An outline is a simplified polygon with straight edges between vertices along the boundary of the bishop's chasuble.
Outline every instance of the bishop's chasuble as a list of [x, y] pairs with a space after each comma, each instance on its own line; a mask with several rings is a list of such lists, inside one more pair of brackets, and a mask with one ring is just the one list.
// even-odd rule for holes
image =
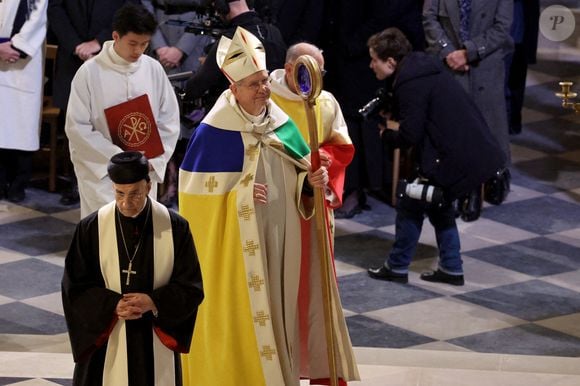
[[[308, 163], [309, 150], [293, 122], [274, 103], [269, 103], [267, 115], [261, 119], [250, 116], [240, 109], [230, 91], [226, 90], [192, 136], [180, 172], [180, 211], [189, 221], [200, 259], [204, 281], [205, 300], [200, 308], [190, 353], [182, 357], [185, 385], [300, 385], [300, 338], [298, 318], [298, 295], [300, 280], [301, 235], [300, 217], [310, 217], [301, 203], [302, 186]], [[268, 204], [255, 203], [253, 196], [254, 183], [268, 184]]]
[[[299, 297], [299, 306], [301, 354], [301, 377], [316, 380], [320, 380], [328, 377], [326, 354], [327, 350], [323, 319], [319, 249], [316, 240], [316, 230], [314, 219], [301, 219], [302, 234], [301, 279]], [[332, 94], [323, 90], [317, 98], [313, 108], [317, 126], [317, 137], [320, 150], [326, 153], [330, 159], [328, 188], [326, 193], [327, 213], [327, 233], [330, 241], [332, 256], [334, 249], [334, 218], [332, 208], [341, 207], [346, 167], [351, 161], [354, 154], [354, 147], [348, 135], [348, 130], [340, 106]], [[341, 380], [354, 380], [359, 378], [349, 336], [342, 309], [336, 281], [331, 283], [333, 309], [335, 314], [334, 323], [335, 340], [338, 348], [337, 362], [338, 372]], [[271, 99], [296, 123], [304, 139], [310, 144], [310, 136], [303, 98], [291, 91], [286, 84], [284, 68], [271, 72], [272, 86]]]

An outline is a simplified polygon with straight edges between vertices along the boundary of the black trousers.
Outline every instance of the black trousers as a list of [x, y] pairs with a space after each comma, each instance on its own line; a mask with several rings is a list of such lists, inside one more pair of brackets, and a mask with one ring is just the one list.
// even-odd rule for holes
[[19, 188], [25, 188], [31, 178], [32, 172], [32, 159], [34, 152], [28, 151], [9, 149], [0, 149], [0, 187], [8, 188], [12, 187]]
[[350, 194], [354, 192], [359, 192], [359, 203], [364, 205], [364, 190], [375, 191], [385, 190], [390, 192], [390, 186], [392, 177], [392, 163], [384, 147], [380, 138], [378, 126], [379, 121], [377, 117], [366, 120], [359, 116], [353, 117], [346, 116], [345, 120], [347, 124], [349, 134], [355, 149], [355, 153], [353, 159], [346, 170], [344, 194], [345, 199]]
[[521, 113], [524, 101], [524, 97], [526, 84], [526, 79], [528, 67], [525, 50], [523, 44], [516, 44], [515, 49], [511, 57], [511, 63], [509, 63], [509, 70], [507, 79], [506, 100], [510, 134], [517, 134], [521, 132], [522, 126], [522, 113]]

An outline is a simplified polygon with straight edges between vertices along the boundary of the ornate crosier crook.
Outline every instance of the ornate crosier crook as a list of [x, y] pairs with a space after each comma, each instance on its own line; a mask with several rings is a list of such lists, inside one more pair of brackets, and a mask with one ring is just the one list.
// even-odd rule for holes
[[[334, 280], [334, 275], [328, 230], [327, 212], [325, 204], [325, 196], [323, 188], [315, 186], [314, 191], [315, 219], [318, 250], [320, 254], [322, 291], [326, 338], [329, 375], [331, 386], [338, 386], [337, 369], [335, 353], [334, 330], [330, 280]], [[322, 75], [318, 63], [311, 55], [302, 55], [295, 61], [293, 69], [294, 80], [298, 93], [304, 101], [308, 124], [311, 153], [311, 165], [312, 171], [318, 170], [321, 164], [320, 159], [317, 123], [314, 110], [316, 99], [320, 94], [322, 89]]]

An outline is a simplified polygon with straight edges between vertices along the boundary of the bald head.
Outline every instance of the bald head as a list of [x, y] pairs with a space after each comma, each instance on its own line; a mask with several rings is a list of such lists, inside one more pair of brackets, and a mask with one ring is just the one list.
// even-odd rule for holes
[[286, 56], [286, 63], [293, 64], [299, 56], [305, 55], [309, 55], [313, 57], [318, 63], [321, 69], [324, 68], [324, 59], [321, 50], [316, 46], [312, 44], [303, 42], [292, 45], [287, 51]]
[[229, 8], [229, 13], [225, 16], [228, 21], [239, 15], [250, 11], [250, 9], [246, 0], [239, 0], [235, 1], [228, 1], [227, 4]]
[[314, 45], [309, 43], [302, 42], [293, 45], [289, 47], [286, 54], [285, 65], [285, 72], [286, 82], [290, 90], [296, 93], [296, 88], [294, 83], [293, 74], [293, 67], [294, 63], [300, 56], [305, 55], [309, 55], [313, 57], [317, 62], [321, 70], [325, 69], [324, 68], [324, 58], [321, 49]]

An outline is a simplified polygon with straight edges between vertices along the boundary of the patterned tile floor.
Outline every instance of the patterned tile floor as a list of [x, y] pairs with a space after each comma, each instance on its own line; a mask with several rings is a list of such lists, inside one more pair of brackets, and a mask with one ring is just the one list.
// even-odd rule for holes
[[[579, 81], [580, 65], [577, 61], [556, 66], [548, 61], [541, 61], [530, 71], [524, 115], [525, 126], [522, 134], [512, 137], [512, 190], [506, 202], [499, 206], [486, 206], [479, 220], [471, 223], [459, 222], [466, 280], [464, 288], [419, 281], [419, 273], [436, 263], [437, 250], [431, 225], [426, 221], [407, 285], [371, 280], [365, 269], [382, 263], [394, 240], [394, 209], [371, 199], [372, 209], [351, 219], [337, 221], [336, 255], [342, 301], [363, 377], [363, 385], [580, 385], [580, 207], [580, 119], [569, 110], [562, 110], [553, 94], [561, 77]], [[39, 189], [29, 189], [27, 199], [19, 206], [0, 200], [0, 385], [70, 385], [72, 366], [59, 292], [64, 256], [79, 214], [77, 209], [58, 204], [59, 196]]]
[[[366, 268], [382, 263], [392, 244], [394, 236], [394, 209], [371, 198], [372, 209], [352, 219], [337, 221], [336, 252], [341, 294], [353, 343], [360, 358], [370, 351], [361, 367], [374, 365], [372, 357], [383, 353], [387, 358], [381, 369], [386, 372], [402, 353], [414, 353], [414, 359], [407, 364], [415, 369], [417, 358], [455, 354], [497, 355], [502, 358], [560, 358], [564, 361], [580, 359], [580, 150], [579, 119], [570, 112], [556, 108], [535, 114], [531, 108], [525, 110], [526, 123], [523, 134], [512, 138], [513, 162], [512, 190], [506, 202], [499, 206], [485, 206], [481, 219], [471, 223], [459, 222], [467, 283], [463, 288], [419, 281], [418, 274], [435, 263], [437, 254], [433, 232], [429, 222], [425, 223], [420, 246], [411, 268], [409, 284], [405, 285], [372, 280], [366, 275]], [[44, 374], [41, 367], [27, 373], [0, 368], [0, 385], [70, 384], [70, 371], [72, 367], [59, 293], [64, 255], [79, 214], [77, 209], [58, 204], [59, 196], [40, 189], [29, 189], [27, 199], [19, 206], [0, 200], [0, 349], [7, 359], [31, 354], [39, 363], [62, 363], [61, 367], [48, 366]], [[533, 103], [555, 103], [551, 89], [543, 85], [529, 87]], [[579, 374], [567, 375], [576, 381]]]

